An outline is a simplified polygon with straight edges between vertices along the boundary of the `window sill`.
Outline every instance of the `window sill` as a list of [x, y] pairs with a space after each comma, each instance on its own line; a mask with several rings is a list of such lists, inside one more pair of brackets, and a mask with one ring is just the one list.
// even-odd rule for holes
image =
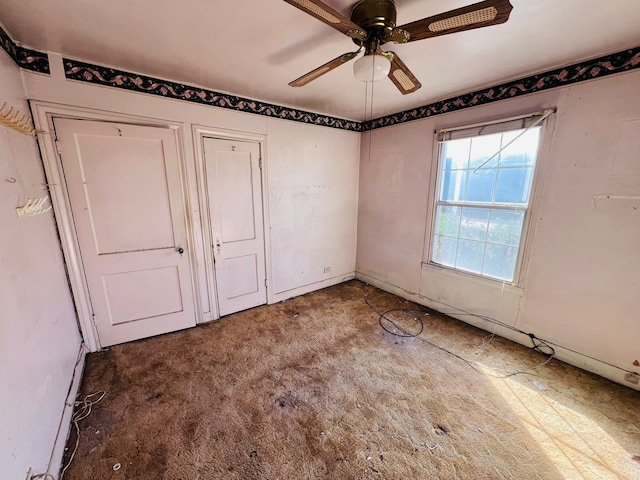
[[430, 272], [439, 275], [443, 275], [449, 277], [483, 286], [485, 288], [489, 288], [522, 297], [524, 294], [524, 288], [508, 283], [479, 276], [472, 273], [468, 273], [433, 264], [422, 262], [422, 270]]

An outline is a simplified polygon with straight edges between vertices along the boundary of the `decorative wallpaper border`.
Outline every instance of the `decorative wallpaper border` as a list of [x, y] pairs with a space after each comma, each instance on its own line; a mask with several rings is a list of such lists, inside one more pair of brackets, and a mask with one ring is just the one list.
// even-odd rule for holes
[[635, 69], [640, 68], [640, 47], [620, 52], [549, 71], [478, 91], [378, 118], [363, 123], [362, 131], [366, 131], [398, 124], [503, 100], [602, 77]]
[[64, 59], [65, 77], [71, 79], [96, 84], [146, 93], [213, 106], [289, 120], [358, 132], [381, 128], [529, 94], [640, 68], [640, 47], [637, 47], [509, 82], [499, 85], [375, 119], [362, 123], [276, 105], [146, 76], [68, 59]]
[[50, 74], [50, 66], [47, 54], [42, 52], [25, 48], [17, 45], [9, 36], [1, 26], [0, 29], [0, 45], [20, 68], [31, 70], [39, 73]]
[[66, 79], [74, 80], [161, 96], [167, 98], [175, 99], [276, 118], [358, 132], [362, 130], [362, 123], [300, 110], [222, 93], [202, 88], [146, 76], [138, 74], [64, 58], [63, 60]]

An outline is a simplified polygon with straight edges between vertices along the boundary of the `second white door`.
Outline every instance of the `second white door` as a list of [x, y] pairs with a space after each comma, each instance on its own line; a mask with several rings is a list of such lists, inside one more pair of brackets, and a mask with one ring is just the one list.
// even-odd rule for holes
[[219, 312], [221, 316], [265, 304], [267, 300], [266, 289], [266, 277], [260, 158], [260, 144], [255, 142], [230, 140], [213, 138], [204, 138], [205, 167], [215, 275]]

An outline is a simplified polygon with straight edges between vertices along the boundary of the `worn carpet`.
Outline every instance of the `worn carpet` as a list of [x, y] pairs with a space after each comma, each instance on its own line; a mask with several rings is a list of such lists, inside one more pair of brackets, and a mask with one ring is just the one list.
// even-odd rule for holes
[[[382, 330], [377, 312], [417, 306], [355, 280], [277, 304], [249, 310], [189, 330], [114, 347], [88, 356], [80, 397], [105, 391], [104, 397], [81, 422], [78, 450], [63, 478], [67, 480], [150, 479], [473, 479], [640, 478], [640, 393], [555, 360], [528, 373], [509, 375], [545, 363], [544, 355], [442, 315], [427, 315], [419, 311], [398, 311], [388, 314], [401, 330], [417, 332], [420, 317], [425, 328], [418, 338], [402, 338]], [[77, 436], [71, 434], [64, 462], [69, 461]], [[480, 365], [469, 364], [441, 348]], [[387, 322], [389, 331], [403, 332]]]

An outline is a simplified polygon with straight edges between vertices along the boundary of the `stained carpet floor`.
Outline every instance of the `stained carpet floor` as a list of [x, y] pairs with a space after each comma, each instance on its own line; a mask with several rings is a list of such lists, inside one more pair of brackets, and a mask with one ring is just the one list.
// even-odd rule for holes
[[[77, 453], [64, 476], [65, 480], [168, 479], [473, 479], [640, 478], [640, 393], [555, 360], [529, 374], [507, 375], [543, 363], [546, 356], [445, 316], [406, 312], [389, 313], [403, 328], [414, 329], [416, 315], [424, 320], [424, 331], [419, 338], [399, 338], [380, 329], [377, 315], [365, 302], [365, 297], [378, 311], [415, 307], [403, 300], [355, 280], [277, 304], [249, 310], [189, 330], [122, 345], [88, 356], [80, 397], [104, 390], [105, 396], [79, 424], [81, 433]], [[425, 340], [485, 366], [476, 368], [429, 344]], [[67, 461], [77, 439], [71, 434], [66, 455]]]

